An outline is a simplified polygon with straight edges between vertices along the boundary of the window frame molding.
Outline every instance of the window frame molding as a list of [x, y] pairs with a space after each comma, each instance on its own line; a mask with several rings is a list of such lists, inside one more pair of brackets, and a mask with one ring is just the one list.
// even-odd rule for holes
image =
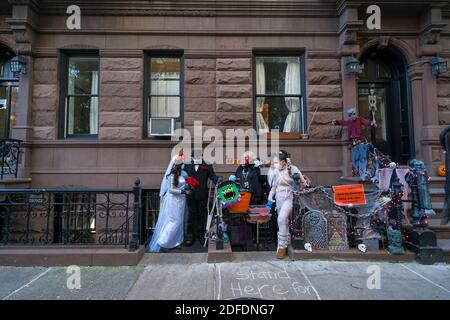
[[12, 105], [11, 102], [12, 92], [13, 88], [17, 88], [19, 91], [19, 82], [17, 81], [5, 81], [2, 79], [0, 79], [0, 87], [5, 88], [6, 88], [7, 92], [7, 102], [6, 109], [5, 122], [5, 126], [3, 132], [0, 131], [0, 139], [11, 139], [12, 137], [12, 131], [13, 127], [11, 124]]
[[[101, 70], [101, 58], [99, 50], [90, 50], [60, 50], [60, 62], [59, 66], [60, 74], [59, 107], [59, 113], [58, 138], [66, 140], [97, 140], [99, 136], [100, 124], [100, 114]], [[69, 76], [68, 72], [69, 60], [72, 57], [96, 57], [98, 60], [98, 94], [93, 96], [98, 97], [98, 102], [97, 111], [98, 115], [97, 119], [98, 125], [98, 129], [97, 134], [73, 134], [71, 135], [67, 134], [67, 125], [68, 117], [66, 117], [66, 102], [68, 95], [68, 82]]]
[[151, 86], [151, 65], [150, 60], [153, 58], [180, 58], [180, 91], [179, 95], [180, 99], [180, 111], [179, 120], [181, 124], [181, 128], [184, 128], [184, 78], [185, 74], [184, 69], [185, 63], [184, 50], [145, 50], [143, 55], [144, 71], [143, 94], [143, 134], [142, 138], [146, 140], [158, 140], [171, 139], [171, 136], [151, 136], [149, 133], [149, 121], [151, 112], [150, 108]]
[[[260, 50], [253, 50], [252, 55], [252, 74], [253, 82], [252, 86], [253, 102], [253, 127], [256, 131], [256, 103], [257, 97], [299, 97], [301, 103], [300, 118], [301, 116], [300, 126], [297, 133], [301, 134], [306, 132], [308, 124], [307, 122], [308, 112], [307, 102], [306, 83], [307, 82], [306, 75], [306, 54], [305, 50], [294, 50], [286, 49], [277, 50], [264, 49]], [[300, 87], [301, 91], [299, 95], [287, 95], [273, 94], [257, 95], [256, 88], [256, 57], [299, 57], [300, 65]], [[291, 134], [279, 130], [280, 138], [283, 138], [283, 134]], [[270, 127], [269, 130], [273, 130]]]

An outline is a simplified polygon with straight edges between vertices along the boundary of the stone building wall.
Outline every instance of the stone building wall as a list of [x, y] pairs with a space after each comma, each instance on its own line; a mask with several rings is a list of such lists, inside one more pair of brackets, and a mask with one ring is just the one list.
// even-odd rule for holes
[[439, 125], [450, 125], [450, 72], [439, 76], [437, 84], [438, 102], [438, 113]]
[[37, 140], [53, 140], [57, 138], [57, 125], [59, 101], [59, 87], [57, 74], [58, 58], [36, 58], [34, 61], [34, 65], [33, 76], [34, 78], [32, 98], [32, 111], [31, 115], [32, 121], [32, 139]]
[[309, 58], [306, 60], [307, 72], [307, 87], [307, 101], [308, 113], [307, 122], [311, 125], [309, 131], [310, 137], [314, 139], [335, 139], [340, 137], [341, 132], [341, 128], [331, 125], [332, 119], [341, 119], [343, 115], [342, 92], [340, 70], [340, 62], [338, 58]]
[[143, 122], [143, 62], [141, 58], [118, 58], [100, 57], [100, 89], [99, 112], [99, 139], [106, 140], [138, 140], [142, 139]]
[[[186, 58], [184, 74], [184, 126], [192, 131], [194, 121], [202, 121], [204, 129], [214, 127], [224, 130], [228, 128], [253, 128], [253, 101], [252, 58]], [[120, 58], [100, 57], [99, 140], [141, 140], [143, 136], [143, 60], [139, 58]], [[308, 115], [308, 124], [312, 121], [310, 129], [311, 139], [335, 139], [340, 137], [340, 128], [331, 125], [331, 119], [342, 119], [342, 95], [339, 60], [328, 58], [324, 59], [312, 58], [306, 60], [307, 67], [306, 76], [306, 88]], [[34, 64], [34, 78], [32, 112], [33, 140], [57, 140], [58, 113], [59, 103], [58, 58], [36, 58]]]
[[194, 121], [202, 121], [203, 128], [215, 127], [221, 130], [238, 127], [244, 129], [253, 127], [252, 68], [251, 58], [185, 58], [184, 93], [185, 98], [184, 105], [184, 124], [187, 129], [193, 130]]
[[253, 100], [252, 77], [252, 58], [220, 58], [216, 60], [216, 125], [220, 127], [226, 127], [253, 128]]
[[215, 88], [216, 76], [215, 69], [216, 61], [212, 58], [193, 59], [185, 58], [184, 89], [184, 127], [193, 132], [194, 121], [202, 121], [204, 127], [215, 126], [216, 110], [216, 93]]

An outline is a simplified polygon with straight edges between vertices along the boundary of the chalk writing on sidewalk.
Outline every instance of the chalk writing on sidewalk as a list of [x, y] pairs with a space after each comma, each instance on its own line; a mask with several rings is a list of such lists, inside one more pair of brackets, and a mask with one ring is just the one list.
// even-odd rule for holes
[[256, 271], [250, 268], [240, 269], [235, 272], [235, 277], [230, 282], [230, 286], [232, 298], [250, 297], [254, 298], [267, 299], [279, 298], [282, 299], [295, 296], [297, 297], [308, 296], [312, 296], [312, 288], [308, 285], [303, 285], [290, 275], [284, 266], [280, 271], [272, 271], [260, 270]]

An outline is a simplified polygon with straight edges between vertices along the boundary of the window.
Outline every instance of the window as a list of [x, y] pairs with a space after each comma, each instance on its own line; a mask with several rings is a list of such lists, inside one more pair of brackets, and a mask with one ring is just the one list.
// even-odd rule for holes
[[[171, 133], [170, 126], [166, 128], [167, 120], [173, 119], [175, 124], [174, 129], [182, 127], [182, 113], [181, 109], [182, 103], [182, 59], [180, 55], [149, 55], [147, 62], [147, 79], [146, 90], [148, 98], [146, 112], [148, 121], [146, 121], [148, 136], [155, 135], [159, 135], [151, 128], [153, 123], [154, 129], [158, 126], [161, 131], [166, 130], [170, 136]], [[155, 122], [159, 119], [159, 123]]]
[[304, 94], [304, 65], [302, 56], [255, 56], [255, 100], [256, 128], [259, 134], [265, 133], [272, 129], [277, 129], [281, 132], [304, 132], [305, 128], [306, 112]]
[[99, 57], [96, 55], [85, 55], [79, 55], [67, 56], [64, 66], [65, 70], [65, 83], [66, 81], [64, 104], [64, 137], [95, 137], [98, 133], [98, 116], [99, 94]]
[[8, 48], [0, 44], [0, 139], [12, 138], [12, 130], [16, 122], [16, 106], [18, 98], [18, 79], [10, 72], [10, 60], [14, 57], [14, 53]]

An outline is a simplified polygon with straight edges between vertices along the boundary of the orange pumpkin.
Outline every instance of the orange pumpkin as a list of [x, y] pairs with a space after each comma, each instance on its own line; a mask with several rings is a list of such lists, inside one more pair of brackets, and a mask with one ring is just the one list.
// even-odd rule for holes
[[437, 174], [442, 177], [445, 177], [446, 175], [446, 170], [445, 165], [440, 165], [437, 169]]

